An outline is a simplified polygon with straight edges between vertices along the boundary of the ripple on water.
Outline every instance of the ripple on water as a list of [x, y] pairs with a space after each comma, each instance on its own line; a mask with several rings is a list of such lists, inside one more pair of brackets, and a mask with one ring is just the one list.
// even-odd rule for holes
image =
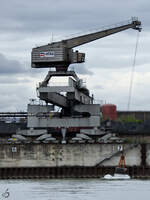
[[96, 179], [49, 179], [51, 180], [46, 179], [38, 180], [0, 180], [0, 195], [8, 188], [9, 188], [10, 195], [9, 200], [28, 200], [26, 199], [33, 200], [72, 200], [100, 200], [98, 199], [107, 200], [122, 200], [131, 199], [141, 200], [141, 199], [145, 200], [149, 200], [150, 192], [149, 187], [150, 189], [150, 180], [126, 180], [120, 181], [118, 180], [112, 181]]

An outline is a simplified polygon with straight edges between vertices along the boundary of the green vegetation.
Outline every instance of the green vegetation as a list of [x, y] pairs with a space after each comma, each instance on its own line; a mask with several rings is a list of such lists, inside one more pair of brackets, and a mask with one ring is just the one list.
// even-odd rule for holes
[[132, 116], [127, 115], [129, 116], [122, 116], [119, 120], [124, 123], [134, 122], [135, 123], [142, 123], [143, 121], [138, 119], [134, 119], [136, 118]]

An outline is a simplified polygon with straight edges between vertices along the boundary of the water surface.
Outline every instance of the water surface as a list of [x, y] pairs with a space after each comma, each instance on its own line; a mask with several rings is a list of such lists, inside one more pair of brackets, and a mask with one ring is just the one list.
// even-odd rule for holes
[[51, 180], [44, 179], [40, 179], [36, 180], [0, 180], [0, 195], [9, 187], [10, 197], [4, 199], [13, 200], [67, 200], [119, 200], [149, 200], [150, 198], [150, 180], [121, 180], [123, 181], [115, 180], [111, 181], [107, 180], [95, 179], [49, 179]]

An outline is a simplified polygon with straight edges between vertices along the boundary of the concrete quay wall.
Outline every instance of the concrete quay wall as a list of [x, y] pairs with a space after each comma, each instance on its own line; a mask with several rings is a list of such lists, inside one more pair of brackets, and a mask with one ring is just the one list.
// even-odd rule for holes
[[145, 144], [144, 146], [140, 145], [126, 144], [45, 144], [41, 143], [39, 144], [0, 144], [0, 168], [9, 168], [32, 167], [63, 167], [65, 166], [70, 167], [77, 166], [81, 167], [110, 166], [117, 166], [121, 155], [119, 149], [124, 147], [125, 151], [126, 161], [126, 165], [130, 167], [135, 166], [139, 166], [143, 165], [150, 166], [150, 144]]

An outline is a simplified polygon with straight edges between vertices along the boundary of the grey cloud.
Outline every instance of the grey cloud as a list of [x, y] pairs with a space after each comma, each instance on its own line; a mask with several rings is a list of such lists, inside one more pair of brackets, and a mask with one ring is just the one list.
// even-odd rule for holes
[[[103, 68], [108, 69], [129, 68], [133, 66], [133, 62], [135, 50], [137, 36], [134, 32], [130, 38], [129, 35], [123, 34], [114, 35], [103, 40], [99, 40], [93, 44], [89, 44], [87, 47], [80, 49], [82, 52], [86, 52], [86, 56], [87, 60], [86, 64], [88, 69], [93, 71], [94, 70], [99, 68], [99, 69]], [[149, 41], [149, 35], [141, 33], [136, 56], [136, 67], [139, 68], [143, 65], [148, 64], [150, 63], [149, 50], [149, 44], [148, 39]]]
[[91, 70], [87, 69], [88, 68], [84, 65], [86, 64], [72, 64], [74, 65], [70, 65], [69, 69], [74, 71], [78, 74], [83, 75], [93, 75], [94, 74]]
[[8, 74], [17, 73], [22, 73], [26, 71], [20, 63], [16, 60], [11, 60], [7, 59], [4, 55], [0, 53], [0, 74], [6, 74], [10, 73]]
[[36, 97], [36, 93], [35, 89], [32, 88], [34, 87], [29, 87], [28, 85], [24, 84], [9, 85], [9, 86], [5, 84], [5, 85], [2, 86], [4, 87], [0, 87], [0, 92], [1, 96], [0, 101], [0, 111], [20, 111], [25, 110], [26, 112], [27, 106], [28, 102], [29, 104], [29, 100], [30, 98], [34, 98]]
[[[6, 31], [10, 30], [16, 32], [28, 32], [36, 34], [36, 32], [41, 32], [49, 30], [48, 32], [62, 30], [60, 31], [73, 30], [84, 30], [94, 28], [96, 26], [98, 28], [104, 25], [108, 25], [112, 23], [116, 23], [125, 19], [125, 20], [129, 18], [134, 15], [141, 17], [141, 15], [144, 22], [145, 20], [145, 25], [148, 26], [147, 14], [150, 3], [138, 1], [134, 2], [130, 1], [121, 2], [118, 0], [114, 1], [112, 0], [108, 1], [96, 0], [94, 2], [90, 0], [79, 1], [79, 0], [74, 1], [70, 0], [58, 0], [54, 2], [53, 0], [37, 1], [36, 0], [24, 1], [15, 0], [8, 3], [3, 1], [0, 11], [1, 31]], [[134, 8], [136, 3], [136, 9]]]
[[20, 84], [25, 84], [30, 82], [32, 81], [27, 78], [22, 78], [21, 76], [21, 78], [16, 76], [16, 74], [13, 76], [12, 74], [11, 77], [9, 75], [5, 76], [1, 76], [0, 79], [0, 85], [4, 84], [11, 85], [9, 84], [13, 85], [11, 84], [17, 84], [15, 83]]
[[[33, 77], [37, 77], [39, 73], [39, 76], [44, 73], [47, 72], [47, 69], [32, 69], [30, 66], [31, 64], [27, 62], [23, 64], [16, 60], [8, 59], [7, 57], [0, 53], [0, 76], [9, 75], [15, 75], [15, 78], [17, 73], [18, 74], [23, 74], [27, 77], [24, 78]], [[15, 79], [12, 80], [12, 82], [17, 82], [17, 81], [16, 77]], [[27, 79], [22, 79], [25, 81], [27, 81]], [[10, 81], [9, 79], [8, 82]]]
[[98, 90], [101, 89], [99, 90], [104, 89], [104, 86], [100, 85], [96, 84], [98, 85], [95, 85], [91, 88], [94, 90]]
[[[130, 55], [130, 57], [123, 55], [119, 55], [119, 57], [115, 56], [116, 57], [111, 56], [104, 56], [106, 55], [102, 56], [101, 58], [97, 59], [97, 62], [95, 62], [92, 68], [90, 66], [90, 61], [89, 64], [88, 63], [89, 67], [89, 68], [94, 70], [94, 69], [99, 68], [99, 69], [104, 68], [109, 70], [110, 69], [127, 68], [132, 68], [133, 64], [133, 59]], [[135, 64], [136, 68], [140, 68], [142, 65], [147, 64], [150, 62], [150, 60], [148, 56], [138, 56], [140, 57], [136, 58], [136, 62]], [[109, 57], [109, 59], [107, 58]]]
[[[48, 69], [31, 69], [30, 56], [30, 51], [34, 44], [47, 41], [45, 38], [48, 38], [53, 31], [54, 36], [56, 35], [67, 35], [71, 33], [75, 33], [82, 32], [82, 34], [86, 33], [85, 31], [102, 28], [100, 27], [113, 24], [124, 20], [128, 20], [132, 16], [137, 16], [142, 21], [143, 27], [142, 33], [147, 31], [148, 32], [150, 28], [149, 23], [149, 12], [150, 2], [145, 0], [137, 0], [133, 1], [129, 0], [124, 1], [116, 0], [93, 0], [75, 0], [46, 0], [42, 1], [38, 0], [28, 0], [24, 1], [16, 0], [8, 2], [4, 0], [0, 7], [0, 39], [1, 43], [0, 52], [4, 53], [0, 55], [0, 82], [3, 83], [3, 87], [0, 87], [1, 96], [0, 105], [0, 110], [9, 111], [26, 108], [27, 101], [30, 97], [33, 98], [35, 90], [30, 90], [29, 87], [28, 81], [36, 80], [36, 78], [43, 80], [47, 73]], [[83, 65], [74, 66], [74, 70], [79, 74], [90, 75], [94, 72], [94, 76], [107, 76], [107, 83], [112, 78], [109, 74], [113, 73], [122, 67], [124, 71], [129, 69], [127, 67], [132, 66], [134, 45], [129, 47], [128, 42], [131, 43], [135, 39], [131, 31], [124, 32], [123, 38], [117, 34], [103, 40], [98, 41], [89, 44], [83, 45], [83, 50], [87, 55], [86, 67]], [[101, 89], [101, 94], [98, 93], [99, 84], [92, 87], [99, 96], [100, 94], [105, 99], [112, 100], [109, 102], [115, 102], [117, 99], [117, 104], [124, 105], [123, 100], [126, 98], [122, 95], [122, 91], [117, 91], [116, 94], [110, 92], [111, 88], [107, 91]], [[145, 49], [141, 49], [142, 54], [137, 59], [140, 70], [142, 64], [150, 62], [148, 57], [149, 45], [149, 34], [147, 37], [143, 37]], [[23, 57], [25, 63], [21, 63]], [[100, 72], [106, 69], [104, 74]], [[9, 59], [10, 57], [14, 57], [14, 59]], [[14, 88], [10, 87], [12, 83]], [[148, 93], [144, 92], [143, 96]], [[18, 84], [20, 80], [22, 83]], [[26, 56], [27, 52], [29, 56]], [[106, 81], [103, 85], [105, 86]], [[130, 47], [132, 48], [130, 52]]]

